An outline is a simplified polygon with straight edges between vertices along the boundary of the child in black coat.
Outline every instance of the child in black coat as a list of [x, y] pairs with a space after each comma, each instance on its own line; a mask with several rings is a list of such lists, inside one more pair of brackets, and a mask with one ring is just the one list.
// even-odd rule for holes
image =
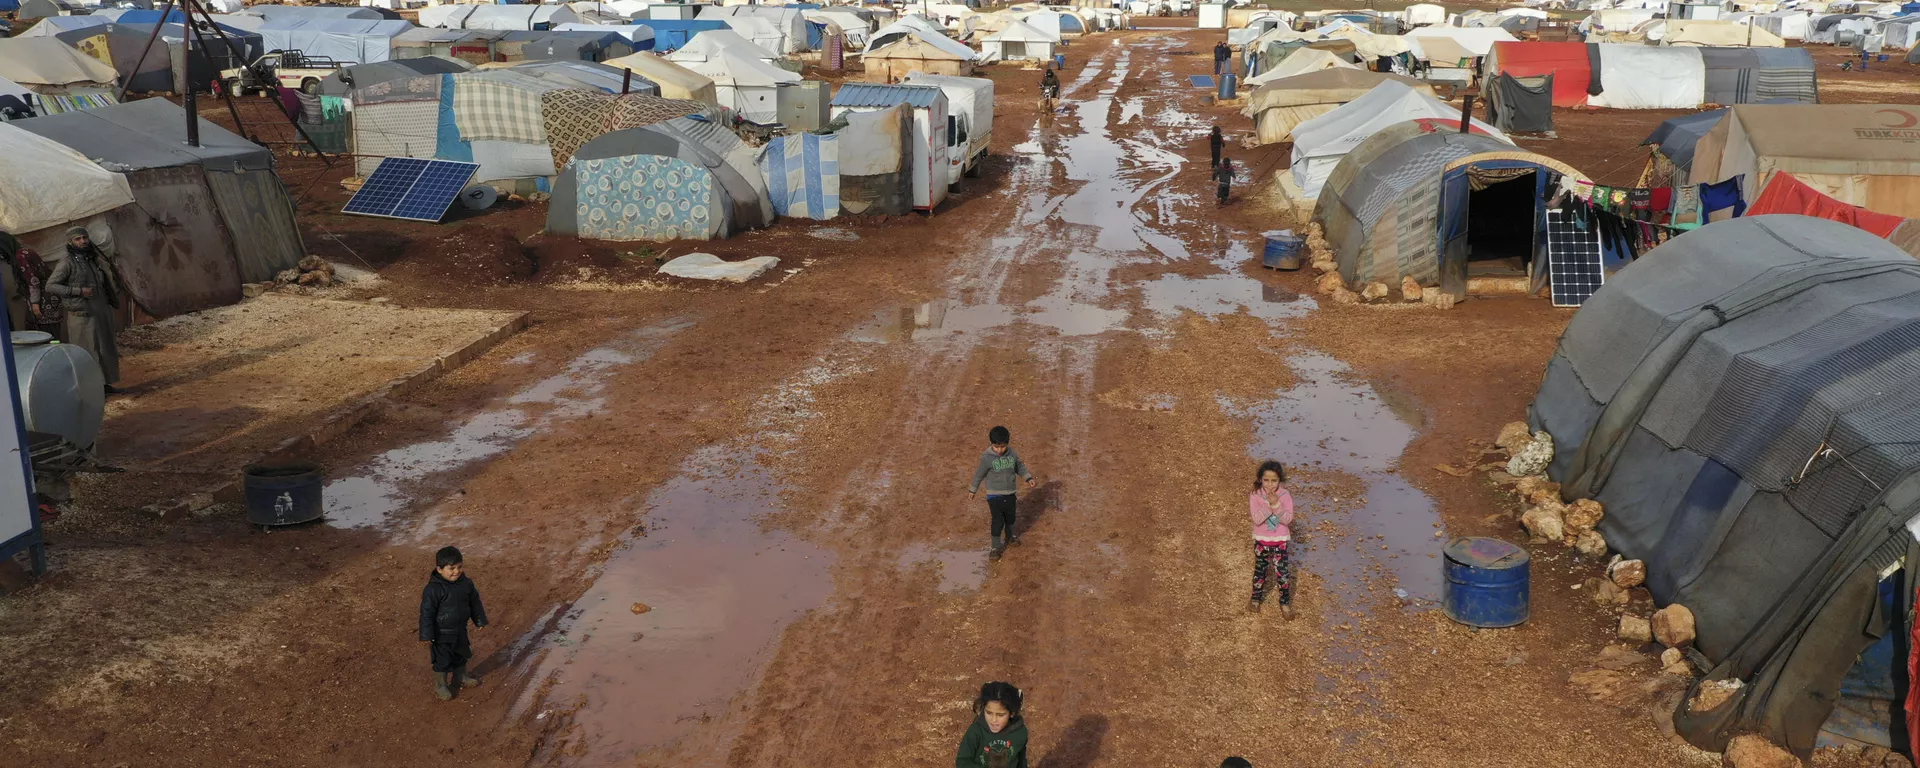
[[456, 547], [446, 546], [436, 552], [436, 566], [423, 591], [420, 612], [419, 639], [429, 645], [436, 696], [442, 700], [452, 699], [455, 689], [478, 686], [482, 681], [467, 674], [466, 667], [472, 656], [467, 629], [470, 620], [476, 629], [487, 626], [487, 618], [475, 584], [463, 574], [463, 556]]

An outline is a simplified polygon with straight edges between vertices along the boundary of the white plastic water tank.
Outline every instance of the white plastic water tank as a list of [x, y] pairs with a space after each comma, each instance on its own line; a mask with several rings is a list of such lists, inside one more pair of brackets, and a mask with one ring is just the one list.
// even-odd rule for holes
[[27, 430], [59, 435], [80, 448], [91, 447], [97, 439], [104, 417], [104, 379], [97, 363], [89, 353], [77, 346], [54, 342], [49, 334], [36, 331], [17, 331], [11, 335], [16, 380]]

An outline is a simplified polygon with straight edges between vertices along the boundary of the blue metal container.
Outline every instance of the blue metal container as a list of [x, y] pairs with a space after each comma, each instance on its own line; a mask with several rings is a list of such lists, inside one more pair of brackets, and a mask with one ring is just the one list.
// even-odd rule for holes
[[1264, 267], [1283, 270], [1297, 270], [1302, 266], [1303, 258], [1301, 254], [1304, 246], [1304, 238], [1294, 235], [1291, 229], [1267, 232], [1262, 262]]
[[248, 465], [243, 472], [243, 486], [248, 519], [250, 523], [263, 526], [291, 525], [319, 519], [324, 513], [322, 493], [323, 473], [317, 465], [305, 462], [273, 465]]
[[1231, 72], [1227, 72], [1222, 75], [1219, 82], [1218, 99], [1223, 101], [1236, 98], [1237, 92], [1236, 88], [1237, 84], [1237, 76]]
[[1451, 619], [1470, 626], [1489, 628], [1508, 627], [1524, 623], [1529, 615], [1530, 585], [1530, 554], [1514, 544], [1496, 539], [1479, 537], [1455, 538], [1445, 547], [1443, 609]]

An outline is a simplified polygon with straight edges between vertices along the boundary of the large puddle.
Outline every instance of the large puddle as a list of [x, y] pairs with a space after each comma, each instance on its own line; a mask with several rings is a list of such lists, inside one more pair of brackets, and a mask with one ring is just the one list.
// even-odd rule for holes
[[544, 706], [564, 718], [565, 727], [548, 744], [551, 758], [594, 765], [675, 762], [691, 765], [720, 765], [745, 719], [732, 704], [734, 697], [753, 688], [787, 624], [827, 600], [832, 553], [781, 532], [763, 529], [757, 519], [779, 508], [778, 480], [753, 451], [716, 446], [694, 454], [678, 475], [646, 498], [645, 530], [628, 538], [607, 560], [590, 589], [533, 643], [545, 652], [520, 707]]
[[1371, 603], [1370, 586], [1387, 577], [1396, 598], [1415, 608], [1437, 606], [1442, 582], [1440, 519], [1433, 501], [1394, 472], [1401, 454], [1417, 433], [1368, 384], [1355, 378], [1343, 362], [1319, 352], [1305, 352], [1288, 360], [1299, 383], [1253, 411], [1256, 438], [1248, 452], [1256, 459], [1273, 458], [1288, 465], [1343, 472], [1365, 483], [1363, 498], [1339, 500], [1340, 511], [1319, 510], [1302, 503], [1300, 510], [1304, 530], [1313, 530], [1323, 515], [1339, 515], [1348, 537], [1307, 536], [1298, 565], [1326, 578], [1341, 607], [1359, 608]]
[[692, 325], [684, 321], [672, 320], [641, 328], [610, 344], [588, 351], [573, 359], [562, 372], [542, 380], [508, 397], [502, 406], [482, 412], [455, 426], [444, 438], [400, 447], [381, 453], [326, 484], [323, 491], [325, 518], [330, 525], [341, 527], [375, 527], [383, 525], [413, 500], [407, 491], [409, 485], [464, 468], [512, 449], [516, 444], [559, 423], [591, 415], [604, 407], [604, 384], [619, 367], [647, 359], [677, 333]]

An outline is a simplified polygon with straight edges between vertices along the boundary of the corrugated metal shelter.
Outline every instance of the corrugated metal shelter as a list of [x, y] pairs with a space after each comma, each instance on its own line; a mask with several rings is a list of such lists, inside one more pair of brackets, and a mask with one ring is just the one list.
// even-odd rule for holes
[[1508, 261], [1510, 270], [1526, 275], [1528, 266], [1543, 264], [1545, 197], [1550, 172], [1585, 180], [1583, 174], [1556, 160], [1523, 150], [1494, 136], [1457, 133], [1457, 124], [1418, 120], [1379, 130], [1342, 158], [1328, 178], [1313, 215], [1322, 224], [1344, 278], [1351, 283], [1377, 281], [1398, 286], [1404, 276], [1464, 298], [1470, 262]]
[[[1718, 222], [1669, 241], [1620, 270], [1571, 318], [1530, 408], [1530, 425], [1553, 435], [1555, 455], [1548, 471], [1567, 499], [1595, 498], [1607, 511], [1598, 528], [1613, 549], [1647, 564], [1647, 586], [1658, 605], [1684, 604], [1693, 612], [1697, 637], [1687, 655], [1708, 672], [1690, 684], [1739, 679], [1745, 684], [1713, 709], [1694, 711], [1682, 695], [1673, 717], [1678, 734], [1702, 749], [1721, 750], [1733, 734], [1755, 731], [1805, 757], [1839, 716], [1864, 659], [1906, 637], [1920, 555], [1911, 526], [1920, 506], [1920, 346], [1920, 263], [1873, 234], [1836, 222], [1793, 215], [1767, 215]], [[1877, 736], [1860, 733], [1861, 722], [1840, 723], [1851, 739], [1888, 738], [1899, 712], [1882, 710]], [[1908, 662], [1897, 656], [1881, 662], [1879, 683], [1891, 689], [1891, 668]]]

